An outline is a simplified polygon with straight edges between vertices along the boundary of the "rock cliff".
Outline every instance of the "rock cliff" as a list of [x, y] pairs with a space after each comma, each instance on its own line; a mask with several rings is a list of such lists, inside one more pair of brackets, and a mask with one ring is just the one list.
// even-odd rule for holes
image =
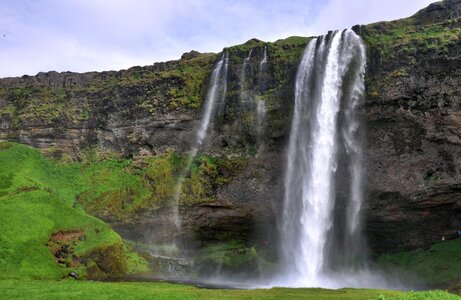
[[461, 226], [460, 162], [461, 130], [460, 100], [461, 30], [461, 1], [454, 0], [434, 3], [409, 18], [385, 23], [378, 23], [358, 28], [368, 46], [367, 99], [364, 109], [367, 123], [368, 203], [369, 209], [367, 227], [372, 248], [378, 251], [393, 251], [428, 246]]

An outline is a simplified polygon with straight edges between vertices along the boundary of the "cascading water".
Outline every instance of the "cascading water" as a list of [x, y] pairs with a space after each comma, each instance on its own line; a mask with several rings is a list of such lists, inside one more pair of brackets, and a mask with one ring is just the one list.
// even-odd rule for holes
[[181, 191], [185, 176], [188, 172], [199, 149], [202, 145], [205, 139], [213, 117], [216, 113], [217, 109], [224, 106], [225, 98], [227, 90], [227, 78], [229, 57], [227, 52], [223, 52], [221, 58], [218, 62], [213, 70], [203, 112], [200, 125], [197, 130], [196, 137], [192, 146], [185, 166], [178, 179], [175, 189], [173, 212], [174, 223], [178, 229], [181, 225], [181, 221], [179, 213], [179, 200]]
[[264, 69], [267, 64], [268, 57], [267, 54], [267, 46], [265, 46], [264, 49], [263, 58], [260, 63], [260, 67], [259, 68], [260, 72]]
[[[263, 99], [257, 99], [256, 109], [257, 115], [257, 126], [259, 139], [261, 139], [261, 136], [263, 132], [264, 122], [266, 115], [266, 107], [265, 100]], [[259, 65], [259, 71], [258, 75], [259, 79], [259, 87], [262, 91], [264, 88], [265, 83], [264, 80], [265, 76], [264, 76], [267, 69], [268, 56], [267, 53], [267, 46], [264, 47], [263, 57]], [[258, 143], [261, 144], [261, 141]]]
[[262, 134], [263, 128], [263, 124], [265, 117], [266, 113], [266, 109], [265, 102], [263, 99], [261, 99], [257, 100], [256, 110], [257, 112], [257, 122], [258, 128], [257, 126], [258, 131], [258, 135], [261, 136]]
[[250, 63], [249, 65], [252, 56], [253, 48], [251, 48], [246, 58], [244, 59], [241, 71], [240, 78], [240, 101], [242, 105], [249, 106], [251, 107], [252, 103], [251, 94], [247, 87], [247, 80], [246, 76], [248, 71], [248, 67], [252, 68]]
[[224, 104], [227, 88], [227, 75], [229, 58], [227, 51], [222, 54], [221, 60], [217, 64], [212, 74], [211, 80], [206, 99], [204, 111], [199, 129], [198, 129], [195, 141], [191, 150], [192, 157], [196, 155], [198, 150], [202, 144], [205, 138], [209, 128], [210, 122], [211, 122], [217, 108], [217, 106], [223, 106]]
[[[328, 249], [330, 245], [335, 245], [333, 232], [336, 201], [336, 173], [339, 167], [338, 156], [347, 158], [349, 168], [345, 171], [350, 192], [348, 196], [341, 198], [347, 208], [346, 222], [348, 230], [341, 231], [341, 240], [360, 240], [360, 211], [363, 197], [362, 176], [362, 150], [359, 138], [360, 123], [357, 116], [357, 107], [363, 99], [365, 63], [365, 49], [360, 37], [350, 30], [345, 30], [310, 40], [297, 73], [295, 89], [295, 105], [290, 136], [284, 185], [285, 191], [283, 217], [281, 229], [281, 255], [283, 271], [279, 284], [293, 286], [351, 286], [335, 277], [329, 268], [334, 257], [339, 252], [351, 256], [357, 253], [353, 248], [358, 246], [349, 244], [350, 249]], [[343, 265], [341, 270], [334, 271], [347, 272], [349, 266]], [[351, 261], [356, 257], [345, 257]]]

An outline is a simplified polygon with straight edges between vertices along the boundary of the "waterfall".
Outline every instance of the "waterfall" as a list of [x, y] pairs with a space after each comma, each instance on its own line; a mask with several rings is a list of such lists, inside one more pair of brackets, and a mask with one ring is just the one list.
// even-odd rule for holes
[[[363, 99], [364, 90], [365, 48], [360, 38], [351, 29], [316, 38], [310, 41], [305, 51], [297, 72], [295, 88], [295, 103], [287, 155], [287, 165], [284, 183], [285, 191], [281, 231], [282, 284], [292, 286], [340, 286], [346, 283], [335, 282], [329, 266], [337, 252], [343, 252], [347, 256], [357, 252], [353, 248], [358, 246], [349, 244], [350, 249], [328, 249], [330, 245], [335, 245], [333, 231], [341, 232], [341, 240], [354, 240], [361, 237], [360, 214], [363, 196], [362, 171], [362, 150], [359, 136], [360, 124], [357, 114], [357, 108]], [[348, 195], [341, 195], [346, 207], [346, 216], [347, 230], [335, 227], [334, 217], [336, 204], [336, 173], [345, 165], [337, 160], [341, 152], [341, 158], [347, 157], [346, 170], [341, 170], [345, 175], [350, 191]], [[347, 272], [349, 267], [345, 265], [334, 271]]]
[[218, 106], [223, 106], [227, 89], [227, 80], [228, 62], [229, 60], [227, 52], [224, 52], [220, 60], [213, 71], [210, 84], [206, 98], [204, 111], [199, 129], [197, 132], [195, 143], [193, 145], [191, 152], [195, 157], [199, 148], [202, 144], [205, 138], [209, 128], [210, 123]]
[[244, 60], [242, 67], [240, 78], [240, 97], [241, 103], [246, 103], [249, 99], [248, 100], [249, 97], [248, 92], [246, 86], [246, 78], [247, 68], [250, 61], [253, 50], [253, 48], [251, 48], [247, 56]]
[[256, 107], [257, 115], [257, 127], [259, 139], [261, 139], [261, 135], [263, 134], [264, 121], [265, 119], [266, 111], [265, 100], [263, 99], [259, 99], [258, 98]]
[[267, 64], [267, 59], [268, 61], [267, 54], [267, 46], [265, 46], [264, 49], [263, 58], [260, 63], [259, 70], [260, 72], [264, 70], [264, 68]]
[[179, 201], [180, 195], [186, 174], [187, 174], [191, 167], [192, 163], [204, 141], [207, 135], [209, 128], [214, 116], [219, 109], [224, 107], [227, 88], [227, 79], [229, 56], [227, 52], [223, 52], [221, 58], [216, 65], [212, 73], [203, 111], [201, 122], [197, 130], [195, 139], [193, 143], [186, 163], [178, 179], [175, 189], [173, 212], [173, 219], [177, 228], [181, 228], [181, 221], [179, 213]]
[[[266, 115], [266, 104], [264, 99], [259, 98], [256, 105], [257, 119], [257, 126], [260, 148], [262, 143], [261, 137], [263, 133], [264, 127], [264, 123]], [[264, 47], [263, 57], [259, 64], [258, 81], [258, 88], [261, 93], [264, 89], [265, 91], [265, 86], [266, 82], [265, 77], [267, 69], [268, 56], [267, 53], [267, 46]]]

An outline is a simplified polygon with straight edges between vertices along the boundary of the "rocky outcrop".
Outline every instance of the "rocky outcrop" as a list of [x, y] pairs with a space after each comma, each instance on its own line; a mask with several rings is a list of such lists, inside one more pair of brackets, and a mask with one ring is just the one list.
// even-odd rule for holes
[[414, 16], [420, 24], [429, 24], [433, 23], [442, 22], [448, 19], [453, 19], [461, 17], [461, 1], [457, 0], [444, 0], [446, 1], [441, 1], [430, 4], [428, 7], [421, 10]]

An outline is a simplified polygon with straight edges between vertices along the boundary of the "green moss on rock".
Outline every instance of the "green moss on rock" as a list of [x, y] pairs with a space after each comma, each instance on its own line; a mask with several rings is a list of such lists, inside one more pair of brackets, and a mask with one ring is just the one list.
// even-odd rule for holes
[[228, 241], [230, 242], [211, 244], [200, 250], [195, 259], [194, 263], [197, 267], [199, 273], [213, 272], [209, 270], [220, 270], [231, 273], [248, 271], [257, 269], [259, 258], [255, 248], [246, 245], [237, 241]]
[[[124, 276], [127, 271], [127, 265], [123, 245], [120, 241], [120, 243], [113, 244], [105, 246], [101, 246], [93, 250], [88, 254], [82, 257], [82, 259], [87, 265], [90, 262], [94, 262], [97, 266], [107, 277], [112, 278], [119, 278]], [[90, 268], [96, 269], [95, 268], [90, 266]]]

